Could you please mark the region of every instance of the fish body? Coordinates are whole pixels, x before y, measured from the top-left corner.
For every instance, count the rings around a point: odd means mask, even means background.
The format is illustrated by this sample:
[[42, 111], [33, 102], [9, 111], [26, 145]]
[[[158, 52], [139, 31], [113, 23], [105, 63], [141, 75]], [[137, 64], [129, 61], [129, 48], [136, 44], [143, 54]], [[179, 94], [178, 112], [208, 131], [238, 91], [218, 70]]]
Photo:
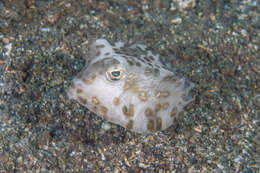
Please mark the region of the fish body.
[[97, 39], [91, 46], [86, 59], [86, 65], [77, 76], [73, 79], [72, 84], [68, 90], [68, 95], [70, 99], [74, 99], [87, 108], [98, 115], [111, 122], [119, 125], [138, 133], [148, 133], [160, 131], [165, 129], [172, 125], [176, 116], [182, 111], [184, 106], [192, 100], [189, 94], [190, 89], [194, 87], [193, 83], [189, 82], [185, 78], [179, 77], [160, 62], [159, 55], [154, 53], [144, 45], [138, 44], [127, 46], [123, 42], [118, 42], [113, 45], [104, 39]]

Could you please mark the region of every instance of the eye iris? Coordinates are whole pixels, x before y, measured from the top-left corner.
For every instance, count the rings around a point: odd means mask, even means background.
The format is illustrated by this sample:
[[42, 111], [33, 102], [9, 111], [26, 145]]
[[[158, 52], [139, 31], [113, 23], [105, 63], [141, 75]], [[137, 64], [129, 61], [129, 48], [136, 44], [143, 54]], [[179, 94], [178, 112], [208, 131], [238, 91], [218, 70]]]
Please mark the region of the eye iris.
[[108, 80], [113, 81], [117, 81], [123, 79], [125, 75], [125, 72], [123, 68], [119, 67], [112, 67], [108, 69], [106, 73], [106, 76]]
[[113, 75], [111, 76], [115, 77], [119, 77], [120, 75], [120, 71], [114, 71], [110, 73]]

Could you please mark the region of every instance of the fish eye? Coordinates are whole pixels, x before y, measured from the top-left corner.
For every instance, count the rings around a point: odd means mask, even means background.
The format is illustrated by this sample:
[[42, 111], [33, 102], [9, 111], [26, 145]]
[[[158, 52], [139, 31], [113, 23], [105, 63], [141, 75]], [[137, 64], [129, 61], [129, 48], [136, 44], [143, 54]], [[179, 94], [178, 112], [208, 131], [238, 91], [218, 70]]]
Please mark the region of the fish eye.
[[125, 75], [125, 72], [123, 68], [119, 67], [110, 67], [107, 71], [106, 73], [107, 75], [108, 80], [116, 81], [119, 80], [123, 79]]

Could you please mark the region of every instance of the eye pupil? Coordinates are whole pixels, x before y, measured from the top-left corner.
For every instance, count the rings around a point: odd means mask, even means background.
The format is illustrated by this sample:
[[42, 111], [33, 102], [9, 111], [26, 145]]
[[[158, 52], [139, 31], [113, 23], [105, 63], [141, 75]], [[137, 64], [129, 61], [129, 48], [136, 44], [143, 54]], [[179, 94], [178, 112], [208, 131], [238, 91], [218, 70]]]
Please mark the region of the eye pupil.
[[110, 73], [115, 77], [119, 77], [120, 75], [120, 71], [114, 71]]

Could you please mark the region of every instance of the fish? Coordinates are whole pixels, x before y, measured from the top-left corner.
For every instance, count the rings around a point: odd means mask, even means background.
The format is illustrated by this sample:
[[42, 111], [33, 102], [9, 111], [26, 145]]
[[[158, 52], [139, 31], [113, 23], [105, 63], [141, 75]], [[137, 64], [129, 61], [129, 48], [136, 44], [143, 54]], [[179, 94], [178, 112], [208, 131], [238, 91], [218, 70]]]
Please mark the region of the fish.
[[161, 60], [160, 55], [156, 53], [145, 45], [141, 44], [126, 44], [120, 41], [113, 44], [105, 39], [101, 38], [92, 43], [86, 57], [86, 65], [72, 81], [67, 91], [69, 99], [75, 100], [85, 107], [99, 116], [110, 122], [126, 128], [134, 132], [144, 134], [149, 133], [153, 133], [164, 130], [173, 125], [176, 118], [183, 110], [185, 106], [191, 102], [192, 98], [189, 94], [190, 90], [194, 87], [194, 84], [185, 78], [178, 75], [174, 71], [169, 69]]

